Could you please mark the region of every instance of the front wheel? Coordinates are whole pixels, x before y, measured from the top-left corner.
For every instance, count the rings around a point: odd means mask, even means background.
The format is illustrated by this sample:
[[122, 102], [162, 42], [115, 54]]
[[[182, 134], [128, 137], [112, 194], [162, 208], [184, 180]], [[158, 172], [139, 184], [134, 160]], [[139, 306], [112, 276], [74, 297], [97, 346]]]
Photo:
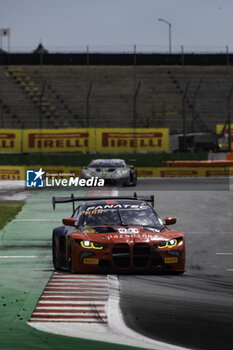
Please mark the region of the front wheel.
[[56, 243], [54, 235], [53, 234], [52, 247], [52, 251], [53, 263], [55, 270], [61, 270], [61, 269], [57, 261], [58, 261], [57, 253], [56, 248]]

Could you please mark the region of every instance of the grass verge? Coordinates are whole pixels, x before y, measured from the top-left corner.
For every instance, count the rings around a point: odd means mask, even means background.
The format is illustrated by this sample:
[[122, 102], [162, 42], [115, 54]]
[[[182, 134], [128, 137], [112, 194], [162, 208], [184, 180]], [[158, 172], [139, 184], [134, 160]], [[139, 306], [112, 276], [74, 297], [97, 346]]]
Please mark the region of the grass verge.
[[9, 222], [13, 219], [22, 208], [25, 202], [21, 201], [0, 201], [0, 230]]

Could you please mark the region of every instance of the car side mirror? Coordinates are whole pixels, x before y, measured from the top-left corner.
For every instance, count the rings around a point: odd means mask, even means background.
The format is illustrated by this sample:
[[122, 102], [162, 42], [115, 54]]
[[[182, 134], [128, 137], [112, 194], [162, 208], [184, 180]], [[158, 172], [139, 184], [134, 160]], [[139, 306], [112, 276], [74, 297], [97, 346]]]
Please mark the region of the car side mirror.
[[175, 224], [177, 220], [175, 217], [167, 217], [163, 219], [164, 225], [166, 226]]
[[78, 226], [78, 222], [77, 219], [71, 218], [64, 218], [62, 221], [65, 226], [74, 226], [74, 227]]

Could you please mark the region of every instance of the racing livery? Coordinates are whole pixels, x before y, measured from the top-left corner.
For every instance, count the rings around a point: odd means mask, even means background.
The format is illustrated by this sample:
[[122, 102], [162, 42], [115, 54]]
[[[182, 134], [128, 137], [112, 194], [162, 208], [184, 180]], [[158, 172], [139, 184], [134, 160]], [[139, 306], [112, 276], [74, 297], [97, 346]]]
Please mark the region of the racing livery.
[[121, 159], [96, 159], [91, 162], [87, 167], [83, 168], [81, 174], [81, 178], [88, 179], [92, 177], [96, 177], [104, 179], [105, 183], [109, 183], [117, 185], [130, 185], [135, 186], [137, 183], [137, 172], [136, 168], [132, 165], [127, 165], [125, 161]]
[[[96, 273], [146, 271], [163, 271], [179, 273], [183, 273], [185, 268], [185, 253], [184, 236], [181, 231], [171, 230], [166, 226], [176, 223], [176, 218], [171, 217], [167, 217], [162, 221], [153, 208], [154, 196], [142, 196], [138, 197], [136, 193], [131, 197], [73, 197], [53, 197], [53, 206], [55, 210], [56, 203], [67, 203], [71, 202], [73, 205], [73, 213], [72, 217], [63, 219], [63, 226], [54, 229], [52, 241], [53, 248], [53, 262], [56, 270], [66, 270], [75, 273]], [[75, 210], [75, 201], [82, 201], [82, 203]]]

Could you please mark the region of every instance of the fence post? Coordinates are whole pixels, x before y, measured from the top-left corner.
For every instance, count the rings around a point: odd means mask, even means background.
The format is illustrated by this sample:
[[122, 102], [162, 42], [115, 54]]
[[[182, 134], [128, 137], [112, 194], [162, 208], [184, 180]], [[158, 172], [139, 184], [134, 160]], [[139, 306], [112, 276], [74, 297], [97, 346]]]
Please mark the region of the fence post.
[[185, 90], [183, 95], [182, 104], [183, 123], [183, 151], [186, 152], [186, 114], [185, 107], [186, 97], [188, 92], [189, 82], [186, 85]]
[[184, 48], [182, 44], [181, 46], [181, 63], [183, 67], [184, 65]]
[[228, 122], [228, 150], [230, 154], [232, 151], [232, 145], [231, 128], [231, 112], [230, 107], [232, 94], [233, 92], [233, 86], [232, 84], [228, 97], [227, 102], [227, 106]]
[[192, 100], [192, 104], [193, 108], [192, 113], [193, 118], [192, 119], [192, 132], [195, 132], [195, 127], [194, 123], [198, 116], [198, 114], [196, 110], [196, 98], [201, 86], [203, 80], [202, 79], [201, 77], [194, 93]]
[[134, 45], [133, 61], [134, 69], [134, 87], [136, 87], [137, 75], [136, 67], [137, 63], [136, 58], [136, 45]]
[[89, 118], [90, 119], [89, 107], [89, 103], [92, 87], [92, 82], [89, 83], [89, 84], [86, 100], [86, 127], [89, 128], [90, 126], [90, 122]]
[[135, 88], [133, 100], [133, 128], [136, 128], [136, 124], [137, 120], [136, 122], [137, 112], [137, 98], [141, 83], [140, 81], [139, 81], [136, 88]]
[[229, 66], [229, 48], [230, 47], [226, 46], [226, 58], [227, 66]]

